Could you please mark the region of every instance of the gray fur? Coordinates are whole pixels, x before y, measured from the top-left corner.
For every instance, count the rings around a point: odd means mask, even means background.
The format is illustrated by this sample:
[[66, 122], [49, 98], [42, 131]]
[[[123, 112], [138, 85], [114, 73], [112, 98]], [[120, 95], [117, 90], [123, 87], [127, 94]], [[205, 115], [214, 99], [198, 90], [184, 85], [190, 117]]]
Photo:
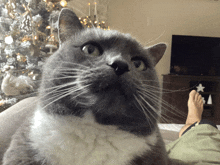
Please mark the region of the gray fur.
[[[60, 27], [59, 31], [60, 45], [59, 50], [48, 59], [44, 67], [43, 77], [39, 95], [38, 110], [34, 111], [44, 112], [50, 118], [63, 118], [85, 120], [86, 114], [91, 113], [97, 126], [103, 125], [103, 128], [111, 127], [130, 135], [140, 139], [146, 138], [151, 140], [146, 141], [146, 150], [143, 154], [135, 153], [129, 161], [128, 165], [151, 164], [159, 165], [168, 164], [168, 160], [165, 148], [157, 126], [157, 121], [160, 116], [160, 92], [158, 79], [154, 67], [164, 54], [167, 45], [161, 43], [152, 47], [144, 48], [137, 41], [127, 34], [122, 34], [116, 31], [106, 31], [94, 28], [90, 29], [84, 29], [73, 12], [67, 9], [62, 9], [59, 19]], [[35, 124], [33, 115], [16, 133], [13, 137], [11, 144], [4, 156], [3, 165], [41, 165], [51, 165], [53, 160], [40, 155], [41, 147], [37, 148], [33, 147], [36, 140], [32, 137]], [[90, 43], [99, 54], [90, 55], [83, 51]], [[155, 140], [150, 137], [156, 135]], [[43, 141], [45, 137], [40, 137]]]

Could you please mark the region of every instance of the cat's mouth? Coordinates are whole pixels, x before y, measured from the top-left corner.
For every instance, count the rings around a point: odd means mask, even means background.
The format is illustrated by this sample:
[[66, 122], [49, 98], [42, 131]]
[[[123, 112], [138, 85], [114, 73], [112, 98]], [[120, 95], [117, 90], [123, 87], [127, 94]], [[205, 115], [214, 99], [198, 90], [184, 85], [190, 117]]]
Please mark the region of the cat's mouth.
[[100, 70], [100, 68], [96, 70], [91, 74], [84, 75], [81, 77], [83, 77], [82, 81], [86, 82], [81, 85], [86, 86], [88, 86], [90, 94], [94, 95], [100, 98], [101, 97], [105, 96], [105, 97], [109, 96], [116, 97], [118, 96], [126, 98], [130, 98], [136, 91], [136, 86], [134, 82], [128, 74], [124, 74], [119, 76], [115, 74], [116, 73], [112, 70], [113, 69], [108, 67], [106, 68], [102, 68], [102, 70]]
[[105, 82], [98, 84], [94, 84], [94, 85], [91, 89], [91, 91], [95, 94], [101, 94], [103, 93], [108, 94], [112, 94], [116, 96], [118, 95], [127, 97], [125, 96], [131, 95], [128, 93], [131, 93], [127, 90], [127, 87], [119, 81], [114, 81], [116, 82], [106, 83]]

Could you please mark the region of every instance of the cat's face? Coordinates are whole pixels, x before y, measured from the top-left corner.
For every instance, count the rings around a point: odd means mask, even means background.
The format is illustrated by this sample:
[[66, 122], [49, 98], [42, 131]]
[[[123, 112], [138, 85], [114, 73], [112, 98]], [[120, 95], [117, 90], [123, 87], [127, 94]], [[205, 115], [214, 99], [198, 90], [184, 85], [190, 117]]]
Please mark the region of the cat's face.
[[61, 46], [57, 52], [49, 58], [45, 66], [41, 90], [42, 102], [43, 106], [47, 105], [46, 110], [51, 113], [56, 113], [62, 115], [73, 115], [82, 117], [86, 111], [91, 111], [98, 123], [108, 125], [115, 125], [120, 127], [121, 129], [136, 133], [144, 134], [143, 132], [149, 132], [153, 129], [160, 114], [160, 93], [158, 79], [154, 67], [164, 53], [166, 48], [166, 44], [159, 44], [149, 48], [144, 48], [134, 39], [129, 35], [120, 33], [116, 31], [107, 31], [95, 28], [91, 29], [83, 29], [75, 14], [65, 8], [61, 13], [59, 18], [60, 28], [59, 34]]

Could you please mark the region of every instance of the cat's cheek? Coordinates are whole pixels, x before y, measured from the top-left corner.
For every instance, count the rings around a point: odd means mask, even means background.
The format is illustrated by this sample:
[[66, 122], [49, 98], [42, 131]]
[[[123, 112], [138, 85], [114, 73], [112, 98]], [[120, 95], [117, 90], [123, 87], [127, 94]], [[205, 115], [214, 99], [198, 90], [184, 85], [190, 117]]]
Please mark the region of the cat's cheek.
[[84, 86], [86, 86], [88, 85], [91, 92], [96, 93], [101, 91], [106, 88], [107, 88], [118, 81], [118, 77], [115, 74], [113, 70], [108, 66], [102, 65], [104, 66], [102, 66], [98, 68], [90, 69], [93, 71], [86, 73], [82, 73], [80, 76], [80, 81], [83, 83], [80, 83]]

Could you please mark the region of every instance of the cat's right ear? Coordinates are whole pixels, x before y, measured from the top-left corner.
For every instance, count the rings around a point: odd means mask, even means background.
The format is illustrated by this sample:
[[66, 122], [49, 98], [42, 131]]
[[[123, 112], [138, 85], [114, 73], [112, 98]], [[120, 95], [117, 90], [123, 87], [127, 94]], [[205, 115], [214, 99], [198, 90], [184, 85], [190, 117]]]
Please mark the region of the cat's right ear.
[[79, 20], [77, 16], [72, 10], [65, 8], [63, 8], [60, 13], [59, 15], [58, 22], [58, 34], [60, 45], [61, 46], [63, 42], [65, 42], [69, 37], [73, 35], [79, 31], [83, 29], [83, 27]]

